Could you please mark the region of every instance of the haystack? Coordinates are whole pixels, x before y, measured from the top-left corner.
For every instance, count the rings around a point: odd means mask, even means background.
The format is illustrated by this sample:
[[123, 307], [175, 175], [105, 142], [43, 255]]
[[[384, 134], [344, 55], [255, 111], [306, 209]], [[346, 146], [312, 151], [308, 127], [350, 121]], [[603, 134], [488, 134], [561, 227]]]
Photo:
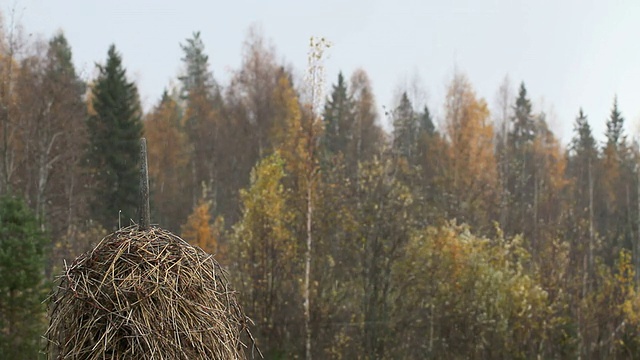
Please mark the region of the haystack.
[[150, 227], [148, 217], [148, 181], [146, 177], [146, 145], [142, 140], [142, 150], [140, 224], [121, 229], [105, 237], [90, 251], [78, 257], [63, 273], [50, 299], [50, 325], [46, 334], [48, 359], [186, 359], [245, 359], [245, 345], [242, 341], [243, 336], [253, 343], [248, 327], [248, 319], [237, 301], [236, 294], [230, 287], [225, 273], [212, 256], [175, 235], [158, 227]]

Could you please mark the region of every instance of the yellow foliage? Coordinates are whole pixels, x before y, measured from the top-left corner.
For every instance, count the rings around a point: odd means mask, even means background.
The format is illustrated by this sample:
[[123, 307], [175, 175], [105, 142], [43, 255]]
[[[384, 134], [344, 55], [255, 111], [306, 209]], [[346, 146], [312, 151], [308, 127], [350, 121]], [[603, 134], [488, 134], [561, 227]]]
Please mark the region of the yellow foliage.
[[446, 129], [450, 144], [447, 149], [447, 157], [450, 164], [447, 171], [445, 184], [458, 201], [457, 207], [461, 217], [472, 224], [487, 223], [486, 219], [488, 210], [495, 200], [496, 192], [497, 167], [493, 149], [493, 127], [490, 120], [490, 114], [485, 100], [477, 98], [474, 90], [466, 77], [460, 74], [456, 74], [448, 90], [445, 106]]
[[90, 83], [87, 87], [86, 98], [85, 103], [86, 101], [87, 110], [87, 114], [90, 116], [96, 116], [98, 112], [96, 112], [93, 104], [94, 100], [94, 96], [93, 89], [94, 84]]
[[304, 173], [305, 166], [308, 161], [308, 153], [307, 149], [308, 143], [304, 133], [302, 114], [297, 96], [286, 75], [283, 74], [279, 77], [277, 86], [274, 92], [274, 101], [276, 105], [283, 112], [279, 115], [283, 120], [275, 123], [272, 132], [280, 154], [285, 161], [287, 170], [293, 174], [299, 175]]
[[186, 223], [182, 228], [182, 238], [191, 244], [199, 247], [211, 254], [215, 254], [218, 249], [218, 242], [215, 230], [211, 223], [211, 217], [210, 212], [211, 202], [201, 199], [193, 212], [189, 216]]
[[508, 354], [510, 358], [524, 357], [521, 352], [527, 343], [534, 344], [550, 329], [540, 318], [556, 320], [549, 316], [549, 296], [536, 279], [535, 274], [525, 270], [529, 257], [519, 237], [509, 240], [499, 237], [491, 240], [474, 236], [467, 227], [451, 223], [441, 227], [431, 227], [412, 236], [407, 246], [406, 257], [397, 263], [393, 271], [400, 288], [405, 290], [398, 296], [399, 308], [409, 313], [398, 314], [413, 319], [420, 318], [427, 324], [434, 324], [435, 329], [430, 341], [409, 330], [399, 337], [427, 345], [436, 341], [441, 350], [456, 357], [457, 353], [473, 358], [483, 356], [468, 356], [483, 354], [490, 347], [495, 353]]
[[563, 187], [567, 185], [568, 181], [565, 176], [566, 158], [558, 140], [547, 127], [546, 123], [542, 123], [539, 136], [536, 137], [534, 144], [534, 150], [538, 159], [538, 166], [544, 170], [548, 177], [550, 189], [553, 193], [559, 193]]
[[188, 159], [186, 150], [186, 136], [178, 127], [178, 111], [176, 102], [171, 99], [165, 99], [149, 116], [144, 123], [145, 128], [144, 131], [148, 141], [149, 173], [152, 178], [160, 184], [164, 185], [175, 171], [176, 168], [181, 168], [187, 165]]

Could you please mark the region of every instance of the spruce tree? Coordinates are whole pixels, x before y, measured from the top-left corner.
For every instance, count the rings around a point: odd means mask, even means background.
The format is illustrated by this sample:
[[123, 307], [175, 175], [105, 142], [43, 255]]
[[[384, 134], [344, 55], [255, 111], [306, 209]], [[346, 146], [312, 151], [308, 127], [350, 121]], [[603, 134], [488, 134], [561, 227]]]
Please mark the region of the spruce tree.
[[506, 201], [509, 205], [509, 218], [505, 228], [506, 232], [511, 235], [523, 232], [527, 238], [532, 238], [534, 225], [531, 220], [534, 216], [535, 186], [534, 141], [536, 137], [536, 119], [532, 112], [532, 107], [525, 85], [521, 83], [518, 97], [513, 108], [515, 113], [511, 119], [512, 127], [508, 135], [508, 150], [510, 155], [509, 170], [507, 181]]
[[46, 292], [43, 273], [45, 262], [45, 253], [46, 239], [40, 231], [36, 218], [22, 200], [6, 195], [0, 198], [0, 356], [4, 359], [36, 359], [41, 348], [40, 337], [44, 329], [45, 311], [42, 303], [46, 296]]
[[514, 111], [515, 114], [512, 120], [513, 124], [513, 129], [511, 133], [514, 144], [518, 146], [532, 142], [535, 137], [535, 130], [536, 126], [532, 112], [532, 106], [530, 101], [527, 96], [527, 91], [524, 83], [521, 83], [519, 94], [515, 104]]
[[578, 204], [577, 208], [579, 212], [583, 212], [591, 207], [588, 202], [591, 195], [593, 177], [597, 165], [598, 157], [598, 152], [597, 145], [587, 118], [582, 109], [580, 109], [574, 125], [574, 136], [571, 141], [569, 147], [569, 155], [567, 167], [567, 172], [569, 176], [575, 178], [575, 197]]
[[395, 153], [408, 159], [411, 159], [415, 154], [416, 138], [418, 127], [418, 122], [411, 103], [405, 91], [402, 96], [399, 104], [393, 112], [393, 148]]
[[208, 57], [205, 53], [205, 48], [199, 32], [194, 32], [193, 37], [186, 40], [186, 44], [180, 44], [184, 54], [182, 59], [184, 67], [184, 74], [179, 78], [182, 83], [182, 96], [184, 100], [184, 110], [183, 119], [184, 129], [191, 149], [188, 164], [191, 174], [190, 184], [185, 195], [190, 197], [194, 207], [198, 204], [199, 190], [203, 183], [212, 190], [213, 205], [211, 210], [217, 214], [222, 194], [218, 189], [223, 182], [218, 173], [220, 163], [221, 141], [220, 113], [222, 102], [218, 87], [209, 68]]
[[624, 119], [618, 107], [617, 97], [614, 97], [614, 101], [610, 116], [606, 123], [607, 129], [605, 133], [607, 140], [607, 145], [612, 145], [616, 150], [620, 150], [621, 145], [625, 144], [626, 138], [623, 134]]
[[208, 56], [205, 52], [204, 44], [200, 36], [200, 32], [193, 32], [193, 37], [186, 40], [186, 44], [179, 44], [184, 53], [182, 60], [185, 66], [185, 71], [184, 75], [178, 78], [182, 83], [183, 98], [187, 98], [194, 92], [209, 91], [218, 87], [209, 69]]
[[636, 178], [635, 169], [635, 162], [633, 158], [624, 133], [624, 119], [618, 106], [617, 97], [615, 97], [609, 118], [607, 118], [605, 135], [607, 140], [603, 148], [601, 179], [598, 188], [603, 195], [602, 204], [597, 219], [599, 223], [598, 230], [605, 235], [605, 243], [609, 248], [610, 262], [614, 261], [618, 252], [624, 248], [631, 249], [634, 237], [635, 220], [637, 217], [635, 208], [632, 204], [637, 203], [633, 196]]
[[567, 213], [566, 218], [565, 230], [574, 250], [572, 258], [574, 268], [582, 273], [582, 291], [583, 297], [591, 287], [588, 279], [593, 276], [595, 241], [595, 185], [597, 171], [599, 164], [597, 145], [587, 118], [582, 109], [580, 109], [574, 124], [574, 136], [570, 142], [566, 172], [566, 177], [573, 180], [570, 193], [569, 199], [572, 210]]
[[353, 130], [354, 114], [353, 103], [351, 99], [348, 95], [347, 86], [345, 82], [343, 74], [340, 72], [338, 76], [338, 81], [336, 85], [333, 85], [333, 89], [329, 99], [327, 100], [324, 111], [325, 130], [323, 137], [323, 142], [326, 150], [329, 154], [334, 155], [340, 153], [346, 156], [349, 140], [353, 140]]
[[435, 135], [435, 126], [433, 122], [433, 119], [427, 106], [425, 105], [422, 113], [418, 117], [418, 131], [419, 135], [422, 134]]
[[593, 156], [595, 151], [597, 151], [596, 146], [595, 140], [593, 136], [591, 128], [588, 122], [587, 116], [584, 113], [582, 108], [580, 108], [579, 113], [576, 119], [574, 126], [574, 130], [575, 134], [571, 141], [571, 150], [575, 152], [576, 155], [581, 154], [588, 154], [589, 156]]
[[129, 219], [134, 219], [137, 203], [139, 181], [138, 176], [138, 161], [139, 139], [142, 135], [141, 111], [136, 85], [128, 81], [120, 54], [116, 51], [115, 46], [111, 45], [105, 65], [98, 65], [99, 73], [92, 90], [92, 103], [94, 112], [90, 115], [87, 122], [89, 134], [88, 164], [93, 181], [92, 216], [107, 229], [114, 229], [120, 219], [124, 225], [129, 225]]

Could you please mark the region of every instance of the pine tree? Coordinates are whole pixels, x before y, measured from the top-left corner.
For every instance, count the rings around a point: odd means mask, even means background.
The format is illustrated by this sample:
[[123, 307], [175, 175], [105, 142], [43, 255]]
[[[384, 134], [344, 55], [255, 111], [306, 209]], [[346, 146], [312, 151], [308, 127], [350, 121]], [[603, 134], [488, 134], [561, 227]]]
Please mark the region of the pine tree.
[[106, 65], [98, 65], [99, 73], [92, 90], [92, 102], [94, 113], [90, 115], [87, 122], [89, 134], [88, 164], [94, 183], [92, 204], [91, 208], [93, 218], [99, 222], [107, 229], [115, 229], [119, 218], [127, 225], [130, 219], [135, 219], [139, 183], [138, 174], [138, 161], [139, 139], [142, 135], [141, 111], [136, 85], [127, 79], [120, 55], [116, 50], [115, 45], [110, 46]]
[[6, 195], [0, 198], [0, 354], [7, 359], [36, 359], [41, 348], [40, 337], [44, 329], [45, 315], [45, 310], [42, 303], [46, 296], [46, 287], [44, 283], [43, 271], [45, 264], [45, 255], [44, 250], [47, 242], [40, 230], [36, 218], [22, 200]]

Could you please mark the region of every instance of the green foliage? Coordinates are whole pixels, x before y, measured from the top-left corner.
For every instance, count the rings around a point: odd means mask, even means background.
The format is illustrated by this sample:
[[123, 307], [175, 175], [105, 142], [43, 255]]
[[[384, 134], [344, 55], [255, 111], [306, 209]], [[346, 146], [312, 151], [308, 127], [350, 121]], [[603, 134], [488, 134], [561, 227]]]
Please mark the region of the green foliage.
[[[575, 119], [574, 137], [565, 150], [521, 83], [518, 93], [510, 94], [508, 82], [500, 88], [499, 114], [494, 113], [465, 77], [456, 74], [440, 107], [439, 126], [429, 108], [414, 109], [406, 92], [391, 111], [392, 134], [380, 129], [375, 95], [366, 71], [357, 68], [348, 80], [340, 73], [325, 103], [322, 122], [317, 113], [321, 105], [324, 41], [313, 41], [307, 83], [298, 83], [295, 70], [282, 62], [272, 46], [255, 27], [244, 42], [241, 67], [232, 70], [228, 87], [217, 84], [199, 31], [181, 44], [183, 67], [172, 96], [166, 94], [145, 118], [155, 222], [176, 231], [184, 224], [184, 237], [223, 256], [245, 308], [256, 324], [254, 334], [267, 358], [301, 358], [309, 348], [316, 358], [356, 359], [369, 358], [636, 358], [640, 352], [640, 298], [637, 287], [640, 276], [640, 144], [633, 142], [616, 98], [613, 103], [602, 146], [582, 109]], [[45, 270], [46, 275], [91, 246], [120, 221], [126, 224], [135, 212], [137, 192], [137, 158], [141, 111], [135, 85], [127, 80], [120, 56], [112, 46], [88, 94], [73, 66], [71, 47], [62, 33], [54, 35], [46, 48], [17, 38], [0, 37], [0, 104], [0, 190], [19, 192], [36, 215], [37, 227], [31, 218], [18, 227], [8, 214], [27, 212], [25, 206], [4, 199], [5, 210], [0, 211], [0, 310], [1, 358], [33, 358], [43, 313], [40, 306], [43, 247], [37, 228], [44, 229], [55, 239], [43, 249], [54, 248]], [[201, 183], [211, 192], [199, 203]]]
[[342, 73], [339, 73], [337, 84], [333, 85], [333, 89], [329, 99], [326, 101], [323, 118], [325, 123], [323, 137], [323, 143], [326, 151], [330, 154], [347, 154], [347, 148], [350, 140], [353, 139], [354, 115], [353, 103], [348, 94], [348, 90]]
[[45, 255], [44, 251], [47, 241], [39, 229], [38, 223], [34, 215], [20, 199], [5, 195], [0, 198], [0, 352], [3, 358], [10, 359], [36, 359], [42, 347], [40, 337], [44, 330], [45, 318], [45, 309], [43, 303], [47, 292], [44, 277]]
[[425, 105], [422, 113], [418, 114], [418, 132], [419, 136], [422, 134], [434, 135], [436, 131], [433, 119], [427, 106]]
[[529, 358], [538, 354], [544, 341], [545, 323], [539, 320], [544, 319], [549, 305], [547, 293], [536, 280], [536, 276], [528, 271], [530, 258], [519, 237], [509, 240], [499, 237], [493, 240], [473, 236], [467, 227], [452, 223], [441, 227], [431, 227], [412, 235], [406, 249], [406, 255], [393, 268], [394, 289], [393, 330], [396, 347], [392, 352], [402, 358], [417, 358], [423, 354], [430, 358], [452, 357], [483, 358]]
[[406, 93], [403, 93], [399, 103], [393, 112], [393, 146], [394, 150], [398, 155], [403, 156], [408, 159], [412, 159], [412, 156], [415, 156], [416, 138], [419, 124], [417, 116], [414, 112], [413, 107]]
[[527, 91], [523, 81], [519, 90], [519, 95], [516, 101], [514, 109], [514, 116], [512, 119], [512, 128], [511, 137], [514, 144], [519, 147], [523, 144], [532, 142], [536, 135], [535, 124], [534, 118], [532, 112], [532, 107], [531, 102], [527, 96]]
[[[596, 186], [598, 193], [599, 202], [597, 206], [597, 230], [605, 236], [609, 243], [607, 247], [610, 251], [606, 256], [606, 260], [610, 265], [615, 260], [620, 250], [625, 249], [632, 249], [638, 237], [636, 233], [638, 226], [636, 219], [638, 219], [638, 201], [633, 202], [636, 206], [631, 205], [631, 196], [635, 192], [634, 196], [637, 200], [638, 180], [637, 150], [635, 155], [627, 141], [624, 131], [624, 119], [618, 107], [617, 98], [614, 98], [613, 106], [606, 124], [607, 128], [605, 133], [607, 140], [603, 146], [601, 162], [599, 171], [601, 175]], [[640, 265], [638, 254], [636, 254], [636, 263]]]
[[617, 96], [614, 100], [609, 119], [607, 120], [606, 125], [607, 130], [606, 130], [605, 134], [607, 138], [607, 146], [612, 145], [617, 148], [626, 141], [624, 134], [624, 120], [618, 107]]
[[589, 158], [593, 158], [597, 156], [597, 146], [588, 120], [581, 107], [577, 116], [574, 125], [574, 132], [575, 134], [570, 143], [570, 149], [575, 155], [579, 156], [583, 154]]
[[403, 170], [395, 168], [396, 164], [390, 159], [375, 160], [362, 164], [360, 185], [358, 191], [358, 208], [356, 214], [357, 228], [353, 238], [359, 241], [360, 248], [357, 254], [357, 258], [362, 278], [360, 282], [362, 297], [362, 319], [364, 326], [362, 337], [362, 348], [366, 358], [380, 358], [390, 346], [386, 334], [389, 330], [390, 315], [390, 290], [392, 285], [391, 272], [392, 267], [404, 253], [404, 246], [414, 225], [413, 216], [415, 203], [409, 187], [397, 178], [393, 172]]
[[222, 193], [218, 191], [219, 182], [218, 169], [221, 157], [219, 154], [221, 147], [219, 108], [221, 104], [220, 99], [219, 89], [209, 68], [208, 57], [205, 53], [204, 45], [199, 32], [195, 32], [191, 38], [186, 40], [186, 44], [180, 45], [184, 55], [182, 59], [184, 67], [183, 74], [179, 79], [182, 83], [181, 94], [184, 104], [182, 123], [183, 130], [187, 136], [188, 144], [185, 148], [189, 153], [187, 167], [190, 171], [184, 174], [186, 191], [184, 195], [192, 201], [194, 207], [197, 203], [201, 184], [205, 184], [212, 192], [212, 214], [217, 215], [217, 208], [220, 202], [218, 198]]
[[183, 95], [186, 99], [192, 92], [203, 91], [201, 90], [209, 91], [216, 85], [209, 70], [208, 56], [204, 50], [204, 44], [200, 36], [200, 32], [198, 31], [193, 33], [192, 38], [187, 39], [185, 44], [180, 46], [184, 53], [182, 60], [186, 67], [184, 75], [178, 78], [182, 83]]
[[285, 174], [284, 161], [278, 153], [274, 153], [260, 162], [252, 172], [250, 188], [241, 192], [243, 214], [241, 220], [235, 225], [230, 245], [231, 265], [235, 275], [234, 284], [240, 291], [242, 302], [247, 315], [255, 321], [259, 330], [258, 343], [267, 353], [285, 351], [290, 342], [291, 330], [287, 324], [294, 325], [291, 320], [299, 320], [299, 313], [293, 310], [299, 303], [299, 282], [301, 278], [301, 252], [298, 240], [293, 237], [291, 231], [293, 215], [288, 203], [289, 194], [282, 184]]
[[94, 194], [91, 208], [93, 217], [107, 229], [116, 229], [119, 215], [125, 225], [135, 218], [139, 183], [138, 157], [139, 149], [139, 140], [142, 134], [141, 112], [136, 85], [127, 79], [120, 55], [113, 44], [109, 49], [106, 64], [98, 66], [99, 73], [92, 90], [92, 104], [94, 113], [90, 114], [87, 122], [89, 133], [88, 166], [95, 184], [93, 190]]
[[65, 76], [73, 79], [77, 77], [72, 60], [72, 51], [64, 34], [59, 33], [49, 41], [48, 56], [51, 60], [48, 72], [61, 76]]

